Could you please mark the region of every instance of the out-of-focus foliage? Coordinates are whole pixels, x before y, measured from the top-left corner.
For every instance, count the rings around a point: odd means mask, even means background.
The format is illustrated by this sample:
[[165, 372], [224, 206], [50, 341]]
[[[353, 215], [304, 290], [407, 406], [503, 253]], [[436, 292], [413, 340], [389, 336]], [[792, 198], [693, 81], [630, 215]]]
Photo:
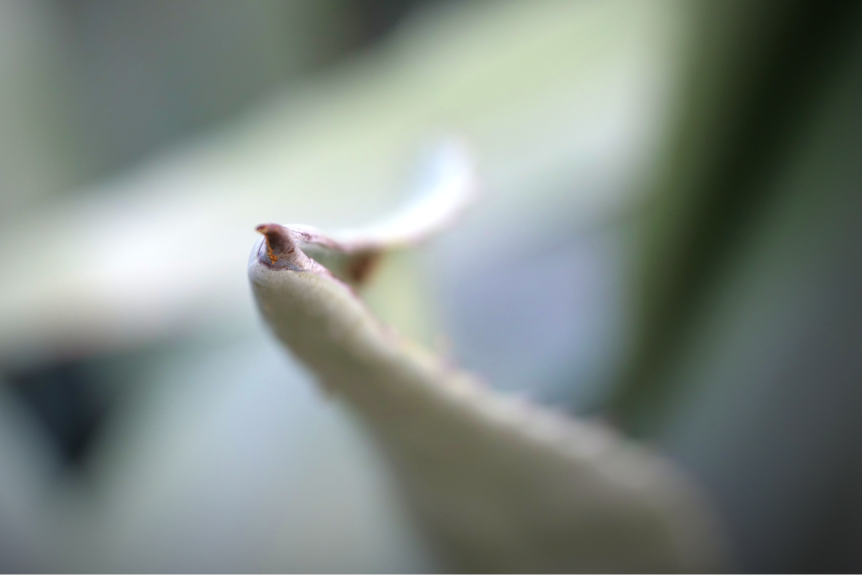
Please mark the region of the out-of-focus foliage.
[[[355, 23], [351, 7], [312, 2], [304, 7], [241, 3], [192, 9], [168, 3], [62, 5], [98, 29], [81, 33], [91, 50], [80, 54], [55, 5], [15, 5], [42, 33], [23, 36], [47, 67], [23, 66], [38, 77], [15, 88], [30, 91], [10, 104], [13, 116], [30, 109], [23, 131], [60, 149], [35, 143], [27, 164], [5, 154], [2, 161], [22, 184], [6, 185], [0, 245], [0, 356], [6, 380], [0, 405], [8, 415], [0, 420], [0, 555], [8, 568], [53, 570], [252, 570], [361, 571], [433, 569], [434, 561], [403, 516], [395, 493], [355, 426], [314, 392], [311, 379], [265, 337], [252, 306], [243, 272], [256, 225], [264, 221], [305, 222], [328, 228], [366, 223], [402, 200], [417, 153], [440, 133], [460, 133], [476, 155], [483, 185], [481, 198], [450, 235], [417, 256], [399, 256], [384, 269], [367, 296], [380, 315], [408, 334], [441, 347], [500, 386], [563, 403], [590, 391], [612, 371], [620, 334], [625, 225], [605, 225], [637, 205], [665, 116], [686, 15], [673, 2], [491, 3], [436, 5], [418, 10], [376, 41], [315, 69], [315, 49], [303, 43], [324, 41], [323, 54], [345, 53], [339, 31]], [[39, 81], [51, 84], [44, 107], [65, 120], [45, 123], [37, 99]], [[234, 50], [243, 26], [255, 41]], [[30, 174], [56, 169], [48, 184]], [[62, 62], [82, 58], [86, 72]], [[0, 133], [15, 151], [15, 132]]]
[[431, 2], [264, 1], [148, 2], [11, 0], [0, 5], [0, 378], [0, 567], [10, 570], [119, 571], [428, 571], [438, 564], [402, 510], [381, 464], [349, 417], [314, 393], [310, 377], [266, 339], [251, 304], [243, 270], [257, 223], [306, 222], [330, 229], [366, 223], [401, 200], [417, 153], [440, 133], [460, 133], [476, 155], [484, 193], [458, 226], [416, 255], [397, 255], [366, 293], [376, 313], [405, 333], [439, 349], [496, 386], [584, 414], [609, 404], [619, 423], [666, 448], [710, 490], [746, 570], [858, 570], [858, 498], [859, 264], [860, 28], [857, 3], [772, 0], [692, 3], [683, 1]]
[[860, 431], [858, 413], [862, 397], [858, 344], [862, 339], [862, 262], [860, 258], [862, 199], [862, 6], [857, 2], [765, 2], [714, 2], [704, 11], [697, 57], [687, 90], [688, 97], [667, 177], [659, 185], [648, 258], [641, 263], [646, 277], [640, 357], [614, 405], [628, 427], [657, 439], [703, 480], [725, 517], [743, 569], [753, 571], [856, 571], [860, 569], [859, 541]]

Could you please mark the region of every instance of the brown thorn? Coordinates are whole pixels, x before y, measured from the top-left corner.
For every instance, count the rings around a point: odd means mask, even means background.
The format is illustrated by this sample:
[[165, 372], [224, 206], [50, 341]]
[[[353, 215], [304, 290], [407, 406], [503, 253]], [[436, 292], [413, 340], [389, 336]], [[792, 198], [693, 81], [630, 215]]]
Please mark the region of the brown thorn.
[[262, 224], [255, 230], [264, 235], [266, 243], [267, 255], [273, 265], [282, 257], [287, 256], [295, 252], [296, 247], [287, 229], [278, 224]]

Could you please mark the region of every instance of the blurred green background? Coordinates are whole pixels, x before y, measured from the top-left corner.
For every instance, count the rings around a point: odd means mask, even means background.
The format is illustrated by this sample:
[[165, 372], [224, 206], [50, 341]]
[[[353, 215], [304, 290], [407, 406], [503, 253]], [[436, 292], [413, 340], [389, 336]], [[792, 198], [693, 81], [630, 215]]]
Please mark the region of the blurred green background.
[[365, 224], [389, 212], [406, 194], [422, 153], [445, 135], [463, 137], [476, 161], [482, 193], [457, 225], [419, 250], [394, 256], [365, 294], [375, 311], [399, 330], [439, 350], [500, 388], [579, 415], [602, 415], [667, 450], [707, 488], [727, 529], [741, 570], [848, 571], [859, 567], [859, 398], [862, 259], [859, 255], [862, 20], [854, 3], [629, 1], [449, 2], [430, 0], [207, 1], [3, 0], [0, 4], [0, 537], [0, 569], [7, 571], [431, 571], [442, 566], [405, 513], [375, 450], [345, 409], [321, 395], [311, 377], [267, 336], [252, 304], [244, 268], [259, 222], [306, 223], [327, 229]]

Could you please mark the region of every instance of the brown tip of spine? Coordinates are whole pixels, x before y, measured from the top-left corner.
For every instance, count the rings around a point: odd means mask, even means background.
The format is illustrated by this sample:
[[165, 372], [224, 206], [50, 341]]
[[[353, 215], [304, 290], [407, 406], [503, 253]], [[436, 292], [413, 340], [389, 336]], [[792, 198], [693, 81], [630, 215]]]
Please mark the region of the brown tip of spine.
[[346, 272], [351, 281], [357, 284], [363, 284], [368, 280], [378, 266], [382, 256], [381, 251], [369, 251], [363, 253], [355, 254], [348, 264]]
[[292, 254], [296, 251], [296, 247], [288, 231], [285, 227], [278, 224], [263, 224], [256, 227], [256, 231], [264, 235], [265, 239], [267, 256], [273, 265], [282, 258]]

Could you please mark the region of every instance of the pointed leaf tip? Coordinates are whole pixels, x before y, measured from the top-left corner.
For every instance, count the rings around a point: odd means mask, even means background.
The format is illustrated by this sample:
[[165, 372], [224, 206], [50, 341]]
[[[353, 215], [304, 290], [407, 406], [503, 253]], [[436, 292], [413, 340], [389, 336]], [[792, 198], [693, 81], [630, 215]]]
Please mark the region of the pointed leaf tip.
[[264, 235], [266, 244], [266, 254], [271, 264], [276, 264], [281, 258], [289, 256], [296, 252], [296, 246], [287, 228], [278, 224], [263, 224], [256, 227], [256, 231]]

